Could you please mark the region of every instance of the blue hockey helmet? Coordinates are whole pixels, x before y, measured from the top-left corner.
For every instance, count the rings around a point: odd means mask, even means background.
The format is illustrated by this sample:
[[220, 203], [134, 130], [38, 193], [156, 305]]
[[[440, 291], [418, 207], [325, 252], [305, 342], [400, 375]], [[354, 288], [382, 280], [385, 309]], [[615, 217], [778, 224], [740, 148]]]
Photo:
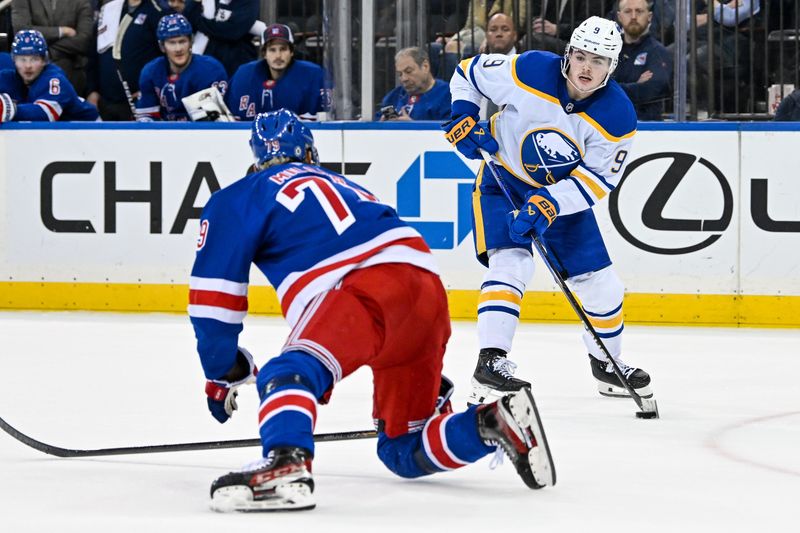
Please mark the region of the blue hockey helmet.
[[48, 47], [45, 39], [39, 31], [35, 30], [21, 30], [15, 34], [11, 49], [12, 56], [16, 56], [35, 55], [44, 57], [46, 60], [48, 57]]
[[313, 135], [308, 127], [302, 123], [297, 115], [291, 111], [286, 109], [258, 114], [252, 124], [250, 145], [258, 167], [265, 168], [272, 159], [283, 158], [300, 162], [309, 161], [314, 164], [318, 164], [318, 155], [314, 143]]
[[158, 41], [163, 43], [166, 39], [182, 36], [187, 36], [191, 37], [193, 33], [192, 27], [189, 21], [181, 14], [173, 13], [164, 16], [159, 21], [156, 32]]

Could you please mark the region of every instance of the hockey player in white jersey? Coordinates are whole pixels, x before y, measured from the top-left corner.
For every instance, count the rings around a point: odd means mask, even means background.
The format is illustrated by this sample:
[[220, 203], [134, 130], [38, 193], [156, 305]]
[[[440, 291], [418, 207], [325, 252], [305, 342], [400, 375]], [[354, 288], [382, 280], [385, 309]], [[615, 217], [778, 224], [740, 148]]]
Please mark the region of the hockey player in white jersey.
[[[517, 390], [529, 383], [514, 376], [515, 364], [508, 359], [524, 293], [535, 271], [530, 238], [540, 237], [551, 258], [580, 300], [587, 317], [632, 386], [643, 397], [651, 397], [650, 377], [644, 370], [624, 364], [620, 358], [623, 323], [622, 305], [624, 288], [613, 267], [591, 208], [616, 188], [625, 169], [638, 121], [631, 101], [611, 77], [623, 44], [616, 22], [592, 16], [576, 28], [562, 58], [549, 52], [533, 51], [510, 57], [497, 54], [479, 55], [461, 62], [451, 80], [452, 120], [443, 126], [449, 141], [468, 159], [481, 159], [481, 149], [492, 154], [516, 206], [523, 206], [513, 213], [508, 201], [488, 170], [481, 166], [473, 192], [473, 229], [477, 257], [488, 269], [481, 287], [478, 308], [479, 359], [473, 378], [472, 404], [483, 402], [487, 397]], [[583, 336], [600, 393], [607, 396], [627, 396], [627, 392], [589, 333]], [[505, 108], [490, 119], [489, 132], [476, 122], [482, 96]]]

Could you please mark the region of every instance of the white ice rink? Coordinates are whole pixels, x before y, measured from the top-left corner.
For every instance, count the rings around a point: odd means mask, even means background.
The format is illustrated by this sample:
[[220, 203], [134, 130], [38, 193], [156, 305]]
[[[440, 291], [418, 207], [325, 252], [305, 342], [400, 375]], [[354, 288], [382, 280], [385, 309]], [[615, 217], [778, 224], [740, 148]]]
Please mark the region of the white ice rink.
[[[650, 371], [662, 419], [636, 420], [633, 400], [601, 398], [596, 391], [576, 325], [524, 325], [517, 334], [514, 356], [520, 377], [531, 379], [555, 461], [559, 481], [555, 487], [532, 492], [523, 485], [508, 462], [491, 471], [489, 458], [461, 470], [412, 481], [393, 477], [375, 457], [373, 440], [318, 444], [315, 464], [317, 510], [302, 513], [220, 515], [207, 510], [208, 489], [213, 478], [259, 457], [259, 448], [63, 460], [40, 453], [0, 432], [0, 532], [34, 532], [269, 532], [393, 531], [478, 532], [797, 532], [800, 522], [800, 330], [784, 330], [626, 327], [625, 350], [628, 360]], [[0, 416], [25, 434], [62, 447], [91, 448], [255, 438], [257, 395], [252, 388], [240, 394], [240, 410], [228, 424], [218, 425], [207, 412], [201, 371], [188, 318], [170, 315], [0, 312]], [[370, 429], [371, 374], [363, 370], [337, 386], [330, 405], [320, 409], [317, 432]], [[455, 406], [463, 407], [477, 349], [474, 323], [456, 323], [445, 361], [445, 371], [456, 383]], [[279, 349], [288, 330], [280, 319], [248, 316], [242, 341], [262, 362]]]

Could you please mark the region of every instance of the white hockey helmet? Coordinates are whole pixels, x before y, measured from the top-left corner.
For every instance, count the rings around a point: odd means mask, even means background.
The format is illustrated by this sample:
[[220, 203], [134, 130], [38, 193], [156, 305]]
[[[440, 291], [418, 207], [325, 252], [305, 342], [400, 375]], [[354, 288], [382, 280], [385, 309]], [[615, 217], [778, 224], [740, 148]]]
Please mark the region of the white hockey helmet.
[[579, 49], [609, 58], [611, 62], [608, 73], [597, 89], [604, 87], [610, 78], [618, 63], [618, 58], [623, 45], [620, 29], [616, 22], [597, 16], [592, 16], [581, 23], [573, 32], [566, 48], [561, 67], [562, 74], [566, 79], [569, 62], [569, 57], [572, 49]]

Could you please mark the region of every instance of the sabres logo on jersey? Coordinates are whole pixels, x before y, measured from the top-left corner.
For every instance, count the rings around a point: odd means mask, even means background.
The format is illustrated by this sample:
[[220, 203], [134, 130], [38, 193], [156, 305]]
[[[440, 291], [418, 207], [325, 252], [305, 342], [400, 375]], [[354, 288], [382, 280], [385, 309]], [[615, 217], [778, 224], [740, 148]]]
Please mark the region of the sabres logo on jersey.
[[563, 176], [567, 175], [580, 161], [582, 157], [581, 151], [574, 140], [559, 130], [552, 128], [543, 128], [530, 131], [524, 136], [520, 148], [521, 162], [528, 176], [541, 185], [546, 185], [554, 183]]

